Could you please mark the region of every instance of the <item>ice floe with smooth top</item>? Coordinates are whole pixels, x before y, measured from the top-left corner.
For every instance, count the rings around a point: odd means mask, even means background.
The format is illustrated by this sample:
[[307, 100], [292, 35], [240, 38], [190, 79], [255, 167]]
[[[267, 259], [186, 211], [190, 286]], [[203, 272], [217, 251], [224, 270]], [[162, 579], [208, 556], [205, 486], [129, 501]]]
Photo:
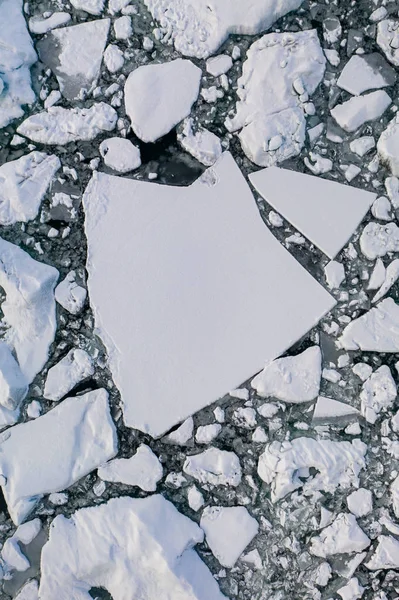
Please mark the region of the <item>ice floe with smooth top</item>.
[[85, 229], [88, 242], [87, 268], [90, 299], [98, 331], [107, 348], [110, 367], [122, 397], [125, 424], [158, 437], [175, 425], [236, 387], [286, 350], [312, 327], [335, 304], [334, 300], [277, 241], [262, 221], [247, 183], [230, 154], [226, 153], [190, 187], [175, 187], [99, 174], [93, 177], [84, 195]]
[[360, 349], [364, 351], [377, 352], [388, 352], [390, 353], [399, 352], [399, 306], [391, 297], [382, 301], [366, 313], [354, 320], [346, 326], [339, 340], [340, 346], [346, 350], [356, 350]]
[[155, 491], [159, 480], [163, 477], [163, 468], [158, 458], [150, 448], [146, 444], [141, 444], [134, 455], [129, 458], [116, 458], [98, 468], [98, 475], [102, 480], [112, 482], [118, 482], [127, 485], [140, 487], [144, 491], [151, 492]]

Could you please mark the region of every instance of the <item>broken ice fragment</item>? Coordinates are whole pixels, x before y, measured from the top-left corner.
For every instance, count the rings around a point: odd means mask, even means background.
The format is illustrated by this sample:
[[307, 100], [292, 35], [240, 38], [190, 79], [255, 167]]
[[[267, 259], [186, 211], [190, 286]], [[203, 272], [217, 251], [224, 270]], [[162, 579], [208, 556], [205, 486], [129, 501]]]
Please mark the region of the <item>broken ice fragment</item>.
[[397, 114], [389, 123], [386, 129], [381, 134], [377, 144], [378, 154], [380, 158], [390, 169], [394, 176], [399, 176], [399, 115]]
[[183, 471], [188, 475], [192, 476], [201, 483], [205, 484], [231, 486], [237, 486], [241, 481], [241, 467], [238, 456], [233, 452], [224, 451], [214, 447], [211, 447], [203, 452], [195, 455], [188, 456], [184, 462]]
[[276, 167], [272, 167], [250, 174], [249, 179], [256, 189], [266, 200], [270, 204], [332, 260], [348, 241], [376, 198], [376, 194], [314, 176]]
[[360, 238], [360, 248], [365, 257], [371, 260], [384, 256], [390, 252], [399, 252], [399, 227], [393, 222], [382, 224], [375, 222], [370, 222], [365, 227]]
[[144, 491], [151, 492], [155, 491], [159, 480], [163, 477], [163, 468], [158, 458], [147, 445], [141, 444], [134, 455], [128, 459], [124, 458], [120, 458], [114, 459], [98, 468], [98, 475], [103, 481], [118, 482], [127, 485], [140, 487]]
[[[90, 299], [99, 333], [107, 348], [110, 368], [122, 397], [125, 424], [158, 437], [190, 415], [226, 394], [262, 368], [264, 364], [284, 352], [319, 320], [334, 304], [334, 300], [279, 243], [263, 223], [248, 185], [231, 155], [227, 152], [190, 187], [175, 187], [99, 174], [94, 175], [84, 195], [85, 229], [88, 242], [87, 270]], [[242, 242], [237, 246], [237, 235]], [[292, 294], [294, 281], [296, 293]]]
[[331, 114], [336, 121], [345, 131], [350, 132], [356, 131], [363, 124], [377, 119], [381, 117], [391, 103], [391, 99], [387, 93], [381, 89], [361, 96], [354, 97], [341, 104], [336, 105], [331, 111]]
[[101, 156], [103, 157], [105, 165], [114, 170], [120, 173], [125, 173], [137, 169], [141, 164], [140, 151], [138, 147], [133, 144], [130, 140], [117, 137], [105, 139], [101, 144], [99, 148]]
[[386, 270], [383, 261], [378, 257], [375, 264], [372, 272], [370, 278], [369, 283], [367, 287], [368, 290], [374, 290], [380, 288], [383, 283], [384, 283], [386, 274]]
[[361, 136], [363, 137], [357, 138], [350, 143], [350, 150], [359, 156], [362, 157], [368, 152], [375, 147], [375, 140], [373, 136]]
[[186, 444], [191, 438], [193, 434], [194, 424], [192, 417], [187, 418], [180, 426], [168, 435], [166, 436], [165, 441], [173, 444], [182, 445]]
[[201, 127], [194, 132], [193, 131], [193, 120], [189, 118], [184, 121], [182, 130], [177, 137], [183, 148], [199, 161], [206, 166], [211, 166], [219, 159], [222, 154], [222, 146], [219, 138], [211, 132]]
[[49, 369], [46, 380], [44, 390], [44, 398], [54, 401], [58, 401], [74, 388], [77, 384], [93, 375], [94, 371], [93, 361], [89, 355], [84, 350], [78, 349], [71, 349], [68, 354], [55, 365]]
[[222, 54], [221, 55], [215, 56], [208, 59], [206, 63], [206, 69], [208, 73], [215, 77], [219, 77], [221, 75], [225, 73], [232, 67], [233, 63], [232, 59], [229, 55]]
[[125, 102], [126, 112], [130, 119], [134, 133], [145, 142], [153, 142], [165, 135], [180, 122], [189, 115], [192, 105], [198, 98], [201, 75], [201, 70], [189, 60], [178, 59], [167, 63], [144, 65], [131, 72], [125, 84]]
[[[305, 139], [305, 106], [303, 97], [309, 98], [315, 91], [323, 77], [326, 61], [315, 30], [292, 33], [273, 33], [266, 35], [251, 45], [243, 66], [243, 75], [238, 81], [239, 88], [237, 93], [240, 99], [236, 104], [236, 117], [226, 119], [225, 124], [230, 133], [240, 130], [239, 136], [244, 152], [255, 164], [268, 167], [298, 154], [303, 146]], [[269, 81], [274, 81], [275, 85], [271, 86]]]
[[352, 94], [357, 96], [366, 91], [372, 90], [394, 85], [396, 81], [396, 75], [395, 71], [384, 59], [377, 51], [376, 53], [361, 55], [353, 55], [343, 69], [337, 82], [338, 87], [347, 91]]
[[1, 551], [1, 557], [6, 565], [7, 570], [12, 569], [21, 572], [28, 570], [31, 566], [29, 561], [22, 552], [19, 543], [21, 542], [25, 545], [30, 544], [38, 534], [41, 528], [41, 522], [38, 518], [19, 526], [13, 535], [5, 541]]
[[399, 21], [388, 19], [380, 22], [377, 27], [377, 43], [384, 53], [386, 57], [391, 63], [397, 67], [399, 66], [399, 33], [398, 29]]
[[319, 536], [312, 538], [310, 552], [319, 557], [325, 558], [337, 554], [356, 552], [360, 552], [370, 545], [370, 540], [357, 523], [354, 514], [340, 513], [331, 525], [324, 529]]
[[86, 12], [91, 15], [98, 16], [103, 12], [105, 0], [70, 0], [73, 7], [78, 10], [82, 10]]
[[82, 600], [91, 600], [90, 590], [94, 587], [106, 589], [114, 600], [128, 600], [126, 598], [200, 600], [226, 600], [209, 570], [192, 548], [203, 540], [203, 533], [198, 525], [182, 514], [169, 502], [158, 494], [142, 499], [125, 497], [115, 498], [102, 505], [78, 510], [68, 519], [61, 515], [57, 516], [51, 524], [49, 540], [43, 548], [41, 559], [41, 579], [39, 595], [41, 600], [70, 600], [74, 598]]
[[342, 587], [337, 590], [337, 594], [341, 596], [342, 600], [358, 600], [362, 597], [365, 590], [360, 584], [357, 578], [355, 577], [350, 579], [346, 585]]
[[390, 535], [382, 535], [378, 537], [378, 544], [376, 549], [370, 560], [366, 563], [366, 567], [371, 570], [390, 569], [399, 569], [399, 541], [394, 537]]
[[88, 93], [94, 89], [100, 74], [101, 62], [107, 39], [110, 23], [110, 19], [101, 19], [52, 30], [38, 45], [41, 60], [53, 71], [57, 79], [62, 95], [68, 100], [75, 100], [80, 98], [82, 87]]
[[222, 428], [220, 424], [211, 424], [203, 426], [198, 426], [195, 438], [197, 443], [203, 444], [207, 444], [213, 441], [217, 437], [220, 432]]
[[71, 20], [71, 15], [66, 12], [53, 12], [51, 15], [46, 17], [38, 15], [34, 16], [29, 19], [29, 30], [37, 35], [42, 35], [55, 28], [63, 25], [67, 23]]
[[18, 408], [20, 404], [27, 394], [28, 388], [28, 383], [17, 362], [11, 352], [10, 348], [4, 343], [0, 341], [0, 404], [7, 409], [12, 411]]
[[19, 222], [26, 222], [33, 219], [37, 216], [41, 202], [56, 172], [61, 166], [60, 160], [55, 156], [35, 151], [16, 160], [5, 163], [0, 167], [0, 224], [9, 225]]
[[62, 145], [81, 140], [84, 141], [89, 141], [93, 139], [102, 132], [108, 132], [114, 130], [117, 120], [117, 113], [112, 107], [104, 103], [98, 103], [89, 108], [66, 108], [53, 106], [46, 111], [28, 117], [18, 128], [18, 133], [36, 142], [44, 144]]
[[319, 346], [313, 346], [298, 355], [285, 357], [277, 359], [265, 367], [266, 368], [252, 380], [251, 385], [261, 397], [274, 397], [285, 402], [294, 403], [308, 402], [316, 398], [319, 392], [321, 373], [321, 354]]
[[75, 398], [68, 398], [44, 415], [34, 420], [13, 427], [0, 436], [0, 471], [5, 479], [2, 486], [9, 513], [14, 523], [18, 525], [23, 522], [44, 494], [60, 491], [68, 487], [103, 463], [112, 458], [117, 452], [117, 440], [115, 427], [110, 415], [107, 393], [103, 388]]
[[356, 350], [360, 349], [364, 351], [379, 352], [399, 352], [399, 307], [391, 297], [380, 302], [380, 304], [347, 325], [339, 339], [339, 343], [341, 347], [347, 350]]
[[301, 5], [303, 0], [270, 0], [266, 3], [262, 0], [253, 0], [249, 6], [241, 0], [231, 0], [227, 3], [204, 0], [145, 0], [146, 5], [155, 20], [159, 21], [160, 25], [165, 33], [165, 42], [173, 40], [176, 50], [186, 56], [193, 56], [199, 58], [206, 58], [217, 51], [230, 34], [254, 35], [268, 29], [274, 22], [287, 13], [296, 9]]
[[76, 282], [76, 275], [75, 271], [70, 271], [62, 282], [59, 283], [55, 289], [55, 299], [65, 310], [74, 315], [79, 314], [83, 308], [87, 295], [87, 290]]
[[396, 384], [393, 378], [390, 370], [387, 365], [381, 365], [364, 383], [360, 394], [361, 406], [361, 410], [362, 414], [369, 423], [375, 423], [380, 412], [385, 412], [392, 407], [397, 395], [397, 391]]
[[358, 410], [347, 404], [327, 397], [319, 396], [316, 403], [312, 421], [316, 423], [324, 422], [323, 423], [335, 422], [338, 420], [348, 420], [352, 419], [360, 414]]
[[345, 270], [343, 264], [336, 261], [331, 261], [325, 266], [324, 271], [325, 275], [327, 284], [330, 289], [338, 289], [343, 281], [345, 280]]
[[228, 507], [208, 506], [204, 510], [201, 517], [200, 525], [206, 536], [206, 541], [212, 552], [222, 566], [232, 568], [235, 564], [239, 557], [258, 532], [259, 526], [257, 522], [248, 512], [246, 508], [242, 506]]
[[380, 288], [373, 298], [371, 302], [375, 303], [382, 299], [388, 292], [394, 284], [395, 284], [399, 277], [399, 259], [395, 259], [387, 266], [386, 273], [384, 281]]
[[369, 490], [364, 488], [360, 488], [353, 492], [347, 497], [347, 501], [348, 507], [351, 513], [358, 517], [362, 517], [368, 514], [372, 511], [373, 507], [372, 500], [372, 492]]

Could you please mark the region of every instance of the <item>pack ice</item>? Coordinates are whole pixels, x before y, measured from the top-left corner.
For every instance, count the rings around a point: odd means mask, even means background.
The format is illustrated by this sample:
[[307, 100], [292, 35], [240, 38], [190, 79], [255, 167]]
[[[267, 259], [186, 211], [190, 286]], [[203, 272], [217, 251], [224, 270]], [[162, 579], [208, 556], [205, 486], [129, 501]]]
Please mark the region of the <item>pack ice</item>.
[[28, 32], [25, 19], [22, 11], [23, 5], [23, 0], [2, 0], [0, 6], [0, 128], [5, 127], [14, 119], [21, 117], [24, 113], [22, 106], [26, 104], [32, 104], [35, 100], [35, 95], [31, 87], [30, 67], [36, 62], [37, 58], [32, 41]]
[[114, 600], [126, 600], [130, 598], [173, 600], [221, 600], [225, 599], [211, 573], [192, 547], [203, 541], [204, 534], [198, 525], [182, 514], [169, 502], [158, 494], [142, 499], [125, 497], [115, 498], [100, 506], [85, 508], [77, 511], [68, 519], [61, 515], [57, 516], [51, 524], [49, 540], [43, 548], [41, 559], [41, 580], [39, 594], [40, 600], [68, 600], [72, 599], [89, 600], [93, 597], [89, 593], [92, 587], [101, 587], [107, 590]]
[[111, 370], [122, 397], [125, 424], [158, 437], [193, 413], [214, 401], [241, 383], [283, 352], [310, 329], [334, 304], [334, 300], [277, 241], [261, 220], [248, 185], [230, 154], [226, 153], [190, 187], [173, 187], [101, 174], [94, 175], [84, 195], [85, 227], [88, 244], [89, 295], [99, 333], [107, 348]]
[[256, 0], [211, 0], [144, 0], [154, 19], [159, 22], [161, 29], [165, 34], [165, 42], [173, 42], [176, 49], [184, 55], [199, 58], [206, 58], [210, 55], [215, 53], [230, 34], [254, 35], [266, 30], [277, 20], [287, 13], [296, 9], [301, 5], [303, 0]]
[[230, 132], [241, 130], [239, 136], [243, 150], [250, 160], [258, 165], [268, 167], [298, 154], [302, 148], [305, 140], [306, 113], [309, 108], [309, 96], [314, 93], [323, 77], [326, 61], [315, 29], [296, 33], [273, 33], [266, 35], [252, 45], [248, 51], [246, 60], [243, 65], [243, 75], [238, 81], [236, 115], [232, 118], [226, 118], [225, 125]]

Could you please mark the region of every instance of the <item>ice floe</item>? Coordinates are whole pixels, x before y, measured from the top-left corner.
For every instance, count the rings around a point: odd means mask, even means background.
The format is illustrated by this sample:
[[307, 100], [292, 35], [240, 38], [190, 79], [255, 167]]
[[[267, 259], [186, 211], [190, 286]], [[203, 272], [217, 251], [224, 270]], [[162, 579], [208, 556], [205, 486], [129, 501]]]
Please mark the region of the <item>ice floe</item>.
[[219, 138], [211, 132], [201, 127], [196, 128], [193, 132], [193, 120], [189, 118], [184, 121], [182, 131], [178, 135], [178, 140], [184, 149], [200, 162], [206, 166], [211, 166], [219, 159], [222, 154], [222, 146]]
[[200, 525], [205, 533], [206, 541], [212, 552], [222, 566], [230, 568], [233, 567], [242, 553], [258, 532], [259, 524], [249, 513], [245, 507], [241, 506], [229, 507], [209, 506], [204, 509], [201, 518]]
[[28, 32], [23, 12], [23, 0], [2, 0], [0, 8], [0, 128], [6, 127], [13, 119], [22, 117], [24, 113], [22, 106], [26, 104], [31, 104], [36, 100], [31, 85], [30, 67], [38, 60], [32, 41]]
[[95, 16], [99, 16], [102, 12], [104, 8], [105, 0], [70, 0], [73, 7], [78, 10], [82, 10], [90, 14]]
[[365, 516], [371, 512], [373, 508], [372, 493], [370, 490], [364, 488], [360, 488], [350, 494], [347, 498], [347, 502], [350, 512], [359, 518]]
[[380, 535], [378, 538], [378, 544], [373, 554], [370, 559], [366, 564], [367, 568], [371, 570], [390, 569], [399, 569], [399, 541], [394, 537], [390, 535]]
[[373, 260], [378, 257], [382, 257], [391, 252], [399, 252], [399, 227], [393, 222], [382, 224], [374, 222], [370, 222], [366, 226], [363, 231], [360, 238], [360, 247], [362, 252], [366, 258]]
[[[271, 485], [271, 498], [274, 503], [298, 488], [303, 487], [303, 493], [308, 494], [313, 491], [322, 490], [332, 492], [339, 486], [345, 488], [359, 485], [358, 475], [361, 469], [365, 467], [365, 457], [367, 446], [359, 440], [355, 440], [351, 443], [346, 441], [338, 442], [301, 437], [288, 442], [271, 442], [259, 458], [258, 473], [262, 480]], [[301, 478], [309, 476], [309, 470], [312, 466], [319, 472], [304, 483]]]
[[338, 420], [352, 420], [355, 416], [355, 418], [360, 415], [359, 411], [350, 405], [324, 396], [319, 396], [316, 403], [312, 420], [317, 424], [322, 422], [324, 423], [335, 422]]
[[333, 523], [324, 529], [320, 535], [311, 540], [311, 544], [310, 552], [315, 555], [324, 558], [337, 554], [356, 552], [360, 552], [370, 545], [370, 540], [357, 523], [355, 516], [353, 514], [339, 513]]
[[[107, 348], [110, 367], [122, 395], [125, 424], [159, 437], [185, 418], [233, 389], [287, 349], [317, 322], [334, 304], [334, 300], [277, 241], [261, 220], [248, 185], [230, 154], [226, 153], [202, 177], [189, 187], [173, 187], [98, 174], [93, 177], [84, 195], [85, 226], [88, 243], [89, 294], [98, 330]], [[115, 269], [115, 263], [121, 263], [121, 268]], [[237, 245], [237, 235], [242, 243]], [[292, 294], [294, 282], [296, 293]]]
[[36, 142], [44, 144], [61, 145], [81, 140], [88, 141], [93, 139], [101, 133], [112, 131], [115, 127], [117, 119], [117, 114], [114, 108], [105, 103], [98, 103], [89, 108], [66, 108], [53, 106], [46, 111], [28, 117], [18, 128], [18, 133]]
[[16, 160], [5, 163], [0, 167], [0, 224], [5, 225], [10, 225], [19, 221], [26, 222], [33, 219], [37, 216], [41, 202], [55, 174], [61, 166], [60, 160], [57, 156], [35, 151]]
[[65, 310], [74, 315], [79, 314], [83, 308], [87, 295], [87, 290], [76, 282], [76, 271], [70, 271], [66, 276], [64, 280], [59, 283], [55, 289], [55, 299]]
[[29, 25], [29, 30], [33, 33], [37, 35], [42, 35], [50, 31], [55, 28], [59, 27], [68, 23], [71, 19], [71, 15], [66, 12], [53, 12], [51, 15], [46, 17], [37, 15], [30, 18], [28, 23]]
[[94, 374], [94, 367], [92, 359], [83, 349], [71, 349], [65, 357], [61, 359], [58, 363], [49, 369], [46, 380], [43, 394], [45, 398], [55, 401], [59, 401], [78, 384]]
[[169, 502], [158, 494], [145, 499], [115, 498], [100, 506], [85, 508], [77, 511], [68, 519], [61, 515], [55, 518], [51, 526], [49, 540], [43, 549], [41, 560], [41, 580], [39, 594], [40, 600], [69, 600], [73, 597], [89, 600], [93, 597], [89, 593], [92, 587], [107, 589], [114, 600], [127, 600], [126, 592], [131, 597], [195, 600], [221, 600], [225, 599], [211, 573], [192, 547], [203, 541], [203, 533], [198, 525], [182, 514]]
[[198, 97], [202, 71], [189, 60], [177, 59], [168, 63], [145, 65], [138, 68], [131, 72], [125, 84], [125, 102], [126, 112], [130, 119], [134, 133], [145, 142], [153, 142], [165, 135], [174, 127], [189, 115], [192, 106]]
[[214, 447], [211, 447], [201, 453], [189, 456], [186, 459], [183, 466], [183, 470], [186, 474], [191, 476], [201, 483], [205, 484], [229, 486], [237, 486], [241, 481], [242, 472], [240, 462], [238, 456], [233, 452], [224, 451]]
[[[238, 81], [238, 98], [235, 117], [226, 119], [225, 124], [230, 133], [240, 130], [239, 136], [244, 153], [256, 164], [267, 167], [297, 155], [302, 148], [305, 140], [306, 106], [323, 77], [326, 61], [315, 30], [294, 33], [273, 33], [266, 35], [252, 45], [248, 51], [246, 60], [243, 65], [243, 75]], [[275, 82], [271, 87], [270, 81]]]
[[122, 458], [114, 459], [98, 468], [98, 475], [102, 480], [112, 482], [119, 482], [127, 485], [140, 487], [144, 491], [151, 492], [155, 491], [159, 480], [163, 477], [163, 468], [158, 458], [147, 445], [141, 444], [134, 455], [128, 459]]
[[360, 96], [355, 96], [341, 104], [336, 105], [331, 111], [331, 114], [338, 124], [347, 132], [354, 132], [365, 123], [379, 119], [391, 104], [391, 97], [383, 90], [379, 90]]
[[220, 1], [198, 0], [145, 0], [146, 5], [165, 33], [165, 42], [172, 41], [176, 49], [184, 55], [200, 58], [206, 58], [210, 55], [215, 53], [230, 34], [238, 34], [253, 35], [266, 30], [276, 21], [285, 14], [296, 9], [301, 5], [303, 0], [270, 0], [266, 3], [262, 0], [253, 0], [250, 4], [244, 3], [240, 0], [224, 0]]
[[390, 122], [385, 130], [381, 134], [377, 144], [378, 153], [381, 159], [390, 169], [394, 176], [399, 176], [399, 115], [396, 115]]
[[366, 91], [372, 90], [394, 85], [396, 81], [396, 75], [395, 71], [378, 52], [370, 54], [352, 56], [342, 71], [337, 82], [338, 87], [342, 88], [352, 94], [357, 96]]
[[140, 151], [138, 147], [134, 145], [131, 141], [123, 138], [114, 137], [104, 140], [100, 145], [99, 150], [104, 160], [104, 164], [111, 169], [120, 173], [125, 173], [137, 169], [141, 164]]
[[364, 383], [360, 394], [361, 406], [361, 412], [368, 422], [375, 423], [380, 412], [385, 412], [392, 407], [397, 395], [397, 388], [388, 365], [381, 365]]
[[346, 326], [339, 340], [340, 346], [347, 350], [359, 350], [377, 352], [399, 352], [399, 307], [391, 297], [380, 302], [377, 307], [374, 307], [366, 313], [354, 320]]
[[3, 477], [2, 487], [8, 510], [13, 522], [18, 525], [24, 521], [44, 494], [61, 491], [117, 454], [116, 430], [109, 411], [107, 392], [103, 388], [75, 398], [68, 398], [44, 415], [32, 421], [17, 425], [3, 433], [0, 438], [0, 472]]
[[398, 29], [399, 25], [399, 21], [391, 19], [386, 19], [377, 24], [377, 36], [376, 40], [378, 45], [384, 53], [386, 57], [394, 66], [399, 67], [399, 33]]
[[304, 235], [326, 254], [332, 260], [348, 241], [376, 198], [376, 194], [367, 191], [317, 177], [277, 167], [273, 167], [252, 173], [249, 178], [251, 182], [259, 193], [264, 197], [266, 201], [289, 221]]

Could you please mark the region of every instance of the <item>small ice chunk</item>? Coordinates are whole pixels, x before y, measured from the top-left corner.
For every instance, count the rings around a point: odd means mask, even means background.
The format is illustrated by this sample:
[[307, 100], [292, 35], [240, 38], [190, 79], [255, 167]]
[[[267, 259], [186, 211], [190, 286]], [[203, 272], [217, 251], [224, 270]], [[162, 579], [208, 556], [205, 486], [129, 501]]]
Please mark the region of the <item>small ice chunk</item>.
[[369, 365], [365, 363], [360, 362], [360, 363], [355, 364], [352, 369], [353, 373], [359, 377], [363, 382], [367, 380], [370, 376], [372, 373], [372, 367]]
[[7, 409], [12, 410], [17, 409], [26, 395], [28, 390], [28, 383], [12, 353], [7, 344], [0, 342], [0, 404]]
[[327, 397], [319, 396], [316, 403], [313, 415], [313, 422], [333, 422], [339, 419], [356, 417], [360, 414], [358, 410], [347, 404]]
[[176, 429], [168, 435], [166, 436], [165, 440], [173, 444], [180, 445], [185, 445], [191, 438], [193, 434], [194, 424], [192, 417], [189, 417]]
[[391, 208], [392, 210], [391, 204], [389, 200], [386, 196], [379, 196], [374, 202], [371, 209], [373, 216], [377, 219], [385, 221], [391, 221], [392, 217]]
[[382, 535], [378, 537], [378, 544], [376, 549], [370, 560], [365, 564], [368, 569], [372, 570], [389, 569], [393, 569], [395, 570], [399, 568], [399, 541], [391, 535]]
[[34, 400], [28, 404], [26, 412], [27, 412], [27, 416], [32, 419], [36, 419], [40, 416], [42, 412], [42, 408], [40, 402], [36, 400]]
[[361, 96], [354, 97], [341, 104], [337, 105], [331, 110], [331, 114], [336, 121], [345, 131], [350, 132], [356, 131], [362, 124], [379, 119], [391, 104], [391, 99], [387, 93], [381, 89]]
[[203, 452], [195, 455], [188, 456], [185, 461], [183, 466], [183, 470], [186, 474], [191, 476], [201, 483], [205, 484], [229, 486], [237, 486], [241, 481], [241, 467], [238, 456], [233, 452], [224, 451], [214, 447], [211, 447]]
[[6, 564], [8, 569], [15, 569], [16, 571], [23, 572], [29, 569], [31, 565], [29, 561], [22, 552], [19, 543], [21, 542], [25, 545], [29, 545], [41, 530], [41, 522], [38, 518], [19, 526], [13, 535], [5, 541], [1, 551], [1, 557]]
[[188, 490], [187, 494], [188, 498], [188, 501], [190, 508], [196, 512], [204, 505], [205, 501], [203, 495], [197, 488], [194, 484]]
[[253, 442], [258, 443], [263, 443], [267, 441], [268, 441], [268, 436], [265, 431], [263, 427], [259, 426], [258, 425], [254, 431], [251, 438]]
[[247, 429], [250, 429], [255, 427], [257, 423], [256, 416], [256, 412], [253, 408], [249, 407], [240, 407], [234, 411], [233, 415], [233, 419], [234, 423], [240, 427], [243, 427]]
[[144, 65], [132, 71], [127, 79], [125, 86], [125, 102], [126, 112], [131, 121], [132, 128], [137, 137], [145, 142], [153, 142], [165, 135], [180, 122], [189, 115], [192, 106], [198, 97], [202, 71], [189, 60], [177, 59], [170, 62], [158, 64]]
[[345, 170], [345, 176], [346, 180], [350, 183], [361, 171], [361, 169], [358, 165], [350, 164]]
[[94, 370], [93, 361], [86, 351], [79, 349], [71, 349], [68, 354], [55, 365], [49, 369], [46, 380], [44, 390], [44, 398], [54, 401], [59, 401], [78, 384], [94, 374]]
[[44, 108], [47, 109], [59, 102], [62, 96], [59, 90], [52, 90], [44, 102]]
[[[63, 490], [100, 465], [117, 454], [117, 443], [116, 430], [110, 414], [107, 391], [100, 389], [75, 398], [68, 398], [38, 419], [17, 425], [3, 433], [0, 442], [0, 471], [6, 481], [1, 485], [9, 513], [14, 523], [18, 525], [23, 522], [44, 494]], [[37, 469], [37, 465], [45, 465], [46, 468]]]
[[329, 17], [323, 20], [323, 36], [326, 42], [330, 44], [334, 44], [334, 43], [338, 42], [342, 34], [342, 27], [340, 22], [337, 17]]
[[247, 389], [243, 388], [239, 389], [233, 390], [229, 392], [229, 395], [235, 398], [246, 401], [249, 399], [249, 392]]
[[380, 53], [376, 52], [375, 53], [362, 55], [353, 55], [343, 69], [337, 82], [337, 86], [356, 96], [373, 89], [378, 89], [389, 86], [394, 85], [396, 81], [396, 75], [395, 71], [385, 60]]
[[378, 45], [384, 53], [386, 57], [394, 66], [399, 67], [399, 34], [397, 21], [389, 18], [378, 23], [377, 30], [377, 36], [376, 40]]
[[125, 173], [137, 169], [141, 164], [140, 149], [129, 140], [124, 138], [115, 137], [104, 140], [101, 144], [99, 148], [101, 156], [103, 157], [105, 165], [114, 170], [120, 173]]
[[79, 314], [83, 308], [87, 295], [87, 290], [83, 287], [77, 284], [75, 271], [70, 271], [62, 282], [59, 283], [55, 290], [55, 299], [65, 310], [74, 315]]
[[337, 594], [341, 596], [342, 600], [358, 600], [362, 597], [365, 590], [360, 584], [357, 578], [353, 576], [353, 578], [349, 580], [347, 584], [337, 590]]
[[373, 510], [372, 493], [370, 490], [364, 488], [360, 488], [353, 492], [347, 497], [347, 501], [348, 507], [351, 513], [358, 517], [363, 517], [370, 513]]
[[118, 40], [126, 40], [130, 38], [133, 32], [132, 26], [131, 17], [127, 15], [123, 15], [125, 16], [120, 17], [115, 20], [113, 25], [114, 29], [115, 38]]
[[55, 28], [67, 24], [71, 19], [71, 15], [66, 12], [53, 12], [50, 16], [46, 17], [36, 16], [31, 17], [28, 22], [29, 30], [33, 33], [37, 35], [42, 35], [50, 31]]
[[359, 318], [355, 319], [347, 325], [339, 339], [340, 346], [347, 350], [356, 350], [360, 349], [364, 351], [379, 352], [399, 352], [399, 307], [392, 298], [388, 298], [381, 301], [378, 306], [373, 308]]
[[341, 60], [338, 51], [334, 49], [328, 49], [324, 48], [323, 50], [326, 57], [328, 61], [332, 66], [337, 67], [340, 63]]
[[213, 441], [219, 434], [222, 428], [220, 424], [208, 424], [210, 425], [200, 426], [197, 429], [195, 437], [197, 443], [202, 444], [207, 444]]
[[392, 204], [395, 209], [399, 208], [399, 180], [396, 176], [386, 177], [384, 184], [388, 197]]
[[285, 402], [294, 403], [308, 402], [316, 398], [319, 392], [321, 373], [321, 355], [319, 346], [313, 346], [296, 356], [290, 356], [278, 359], [272, 362], [260, 373], [252, 380], [251, 385], [261, 397], [275, 397]]
[[[394, 177], [399, 176], [399, 114], [396, 115], [389, 123], [385, 130], [381, 134], [377, 144], [378, 154], [382, 162], [384, 162], [390, 169]], [[394, 205], [396, 209], [395, 203]]]
[[361, 157], [365, 156], [365, 154], [375, 147], [375, 140], [373, 136], [361, 136], [363, 137], [357, 138], [350, 143], [350, 147], [351, 151]]
[[223, 54], [209, 58], [206, 62], [206, 71], [216, 78], [223, 74], [227, 72], [233, 65], [233, 61], [231, 57], [227, 55]]
[[313, 174], [317, 175], [326, 173], [332, 170], [333, 166], [333, 162], [331, 160], [311, 151], [309, 154], [310, 160], [306, 157], [304, 158], [304, 162], [307, 167]]
[[66, 108], [54, 106], [47, 110], [31, 116], [24, 120], [18, 128], [18, 133], [38, 143], [62, 145], [81, 140], [84, 141], [90, 141], [101, 133], [112, 131], [115, 127], [117, 120], [117, 113], [112, 107], [105, 103], [98, 103], [89, 108]]
[[386, 365], [381, 365], [364, 383], [360, 394], [361, 406], [361, 410], [362, 414], [369, 423], [375, 423], [380, 412], [385, 412], [392, 407], [397, 395], [397, 388], [389, 367]]
[[396, 282], [399, 277], [399, 259], [394, 259], [387, 267], [384, 281], [380, 288], [373, 298], [371, 302], [375, 303], [382, 299], [388, 292]]
[[73, 7], [78, 10], [82, 10], [94, 16], [100, 16], [104, 8], [105, 0], [70, 0]]
[[103, 57], [105, 65], [110, 73], [114, 74], [122, 68], [124, 64], [124, 55], [121, 49], [117, 45], [113, 44], [109, 44], [105, 50]]
[[66, 493], [60, 492], [51, 493], [48, 497], [49, 502], [54, 505], [56, 506], [60, 506], [66, 504], [68, 501], [68, 496]]
[[370, 278], [369, 283], [367, 287], [368, 290], [374, 290], [380, 288], [383, 283], [384, 283], [386, 274], [386, 270], [383, 261], [378, 257], [375, 264], [372, 272]]
[[324, 558], [338, 554], [360, 552], [370, 545], [370, 540], [357, 523], [354, 514], [340, 513], [331, 525], [324, 529], [319, 536], [312, 538], [310, 552], [316, 556]]
[[183, 148], [199, 161], [206, 166], [211, 166], [219, 159], [222, 154], [222, 146], [219, 138], [211, 132], [201, 127], [194, 133], [192, 128], [193, 126], [193, 120], [189, 118], [184, 122], [184, 126], [181, 133], [179, 133], [177, 137]]
[[263, 569], [263, 564], [258, 550], [254, 549], [245, 555], [241, 557], [241, 561], [248, 565], [256, 570], [260, 570]]
[[228, 507], [210, 506], [205, 508], [201, 516], [200, 525], [205, 533], [206, 541], [212, 552], [222, 566], [232, 568], [235, 564], [242, 553], [258, 532], [259, 527], [258, 523], [249, 513], [244, 506]]
[[98, 468], [98, 475], [102, 480], [107, 481], [121, 483], [127, 485], [140, 487], [143, 491], [152, 492], [156, 491], [157, 483], [163, 476], [163, 468], [158, 458], [147, 445], [141, 444], [134, 455], [128, 459], [122, 458], [116, 458]]
[[375, 222], [370, 222], [364, 228], [360, 238], [360, 247], [362, 252], [365, 257], [371, 260], [384, 256], [390, 252], [399, 252], [399, 227], [393, 222], [382, 224]]
[[344, 266], [340, 263], [336, 261], [330, 261], [324, 268], [325, 275], [327, 284], [330, 289], [338, 289], [343, 281], [345, 280], [345, 271]]

